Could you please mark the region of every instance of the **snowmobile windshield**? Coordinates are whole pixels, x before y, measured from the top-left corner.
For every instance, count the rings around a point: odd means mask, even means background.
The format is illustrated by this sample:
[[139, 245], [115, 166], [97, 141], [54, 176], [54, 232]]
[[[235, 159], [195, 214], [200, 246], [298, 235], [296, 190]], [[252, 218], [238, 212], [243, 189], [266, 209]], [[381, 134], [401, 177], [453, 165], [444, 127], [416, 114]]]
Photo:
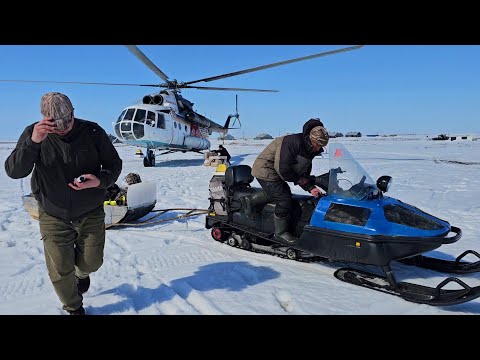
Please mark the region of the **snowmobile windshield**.
[[336, 197], [361, 200], [369, 197], [369, 194], [373, 194], [378, 195], [378, 190], [373, 179], [368, 174], [362, 166], [356, 161], [348, 150], [341, 143], [330, 143], [329, 148], [329, 164], [330, 170], [328, 190], [328, 195], [335, 195]]

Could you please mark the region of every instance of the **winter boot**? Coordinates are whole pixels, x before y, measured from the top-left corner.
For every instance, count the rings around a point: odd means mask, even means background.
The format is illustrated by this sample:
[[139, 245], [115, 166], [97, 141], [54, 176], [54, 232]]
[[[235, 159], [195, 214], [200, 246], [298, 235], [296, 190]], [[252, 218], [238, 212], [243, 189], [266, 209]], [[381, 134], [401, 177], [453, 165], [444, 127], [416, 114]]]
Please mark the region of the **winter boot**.
[[288, 232], [290, 216], [282, 217], [277, 217], [276, 213], [274, 215], [275, 237], [275, 238], [284, 243], [292, 245], [296, 242], [297, 238]]
[[87, 278], [81, 279], [76, 276], [77, 285], [78, 293], [81, 295], [85, 293], [89, 289], [90, 283], [90, 278], [89, 276], [85, 277]]
[[83, 307], [84, 306], [80, 306], [78, 309], [70, 311], [68, 311], [70, 315], [86, 315], [85, 311]]

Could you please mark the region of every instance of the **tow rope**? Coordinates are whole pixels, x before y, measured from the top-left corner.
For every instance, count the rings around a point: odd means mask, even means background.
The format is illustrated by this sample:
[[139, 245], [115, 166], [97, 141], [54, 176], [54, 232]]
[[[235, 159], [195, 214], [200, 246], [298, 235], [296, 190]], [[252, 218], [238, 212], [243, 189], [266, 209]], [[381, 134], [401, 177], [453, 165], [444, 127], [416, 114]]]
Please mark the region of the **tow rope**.
[[[133, 223], [121, 223], [111, 224], [108, 228], [119, 226], [138, 226], [162, 223], [178, 219], [181, 219], [200, 215], [208, 213], [208, 209], [186, 208], [170, 208], [168, 209], [162, 209], [152, 210], [151, 213], [156, 212], [159, 213], [149, 218], [139, 222]], [[184, 214], [182, 214], [175, 217], [153, 221], [152, 220], [170, 211], [188, 211]]]

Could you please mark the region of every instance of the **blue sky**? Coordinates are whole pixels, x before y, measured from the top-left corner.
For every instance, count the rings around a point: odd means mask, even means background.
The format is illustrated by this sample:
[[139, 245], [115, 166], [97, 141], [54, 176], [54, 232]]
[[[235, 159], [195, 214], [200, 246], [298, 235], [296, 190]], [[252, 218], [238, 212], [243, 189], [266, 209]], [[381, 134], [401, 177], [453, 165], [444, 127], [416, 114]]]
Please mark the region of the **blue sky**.
[[[443, 45], [439, 46], [423, 45], [367, 45], [361, 49], [197, 85], [212, 86], [275, 89], [280, 93], [253, 93], [239, 92], [239, 111], [243, 129], [230, 131], [235, 137], [252, 137], [263, 131], [275, 136], [290, 132], [300, 132], [305, 121], [312, 117], [320, 117], [329, 131], [359, 131], [365, 134], [415, 133], [420, 134], [459, 133], [480, 133], [480, 46]], [[154, 84], [163, 82], [122, 45], [31, 45], [1, 45], [0, 50], [0, 79], [136, 83]], [[39, 105], [41, 96], [47, 91], [58, 91], [67, 94], [73, 102], [78, 117], [97, 122], [112, 134], [111, 124], [125, 107], [133, 104], [146, 94], [155, 92], [155, 88], [52, 84], [0, 83], [0, 107], [2, 111], [0, 123], [4, 125], [0, 140], [16, 140], [26, 126], [41, 119]], [[343, 47], [348, 45], [214, 45], [210, 46], [194, 45], [137, 45], [171, 79], [189, 81]], [[193, 102], [197, 111], [220, 123], [235, 110], [235, 92], [215, 91], [183, 90], [182, 95]]]

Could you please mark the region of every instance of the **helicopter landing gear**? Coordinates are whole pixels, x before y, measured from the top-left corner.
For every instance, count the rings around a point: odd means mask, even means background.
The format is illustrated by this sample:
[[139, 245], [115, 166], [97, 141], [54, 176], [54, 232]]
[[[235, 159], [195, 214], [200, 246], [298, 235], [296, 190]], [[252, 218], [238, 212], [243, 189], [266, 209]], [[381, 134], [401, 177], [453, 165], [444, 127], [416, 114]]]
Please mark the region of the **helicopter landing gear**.
[[143, 160], [144, 166], [145, 167], [154, 167], [155, 165], [155, 154], [153, 150], [148, 150], [146, 155]]

